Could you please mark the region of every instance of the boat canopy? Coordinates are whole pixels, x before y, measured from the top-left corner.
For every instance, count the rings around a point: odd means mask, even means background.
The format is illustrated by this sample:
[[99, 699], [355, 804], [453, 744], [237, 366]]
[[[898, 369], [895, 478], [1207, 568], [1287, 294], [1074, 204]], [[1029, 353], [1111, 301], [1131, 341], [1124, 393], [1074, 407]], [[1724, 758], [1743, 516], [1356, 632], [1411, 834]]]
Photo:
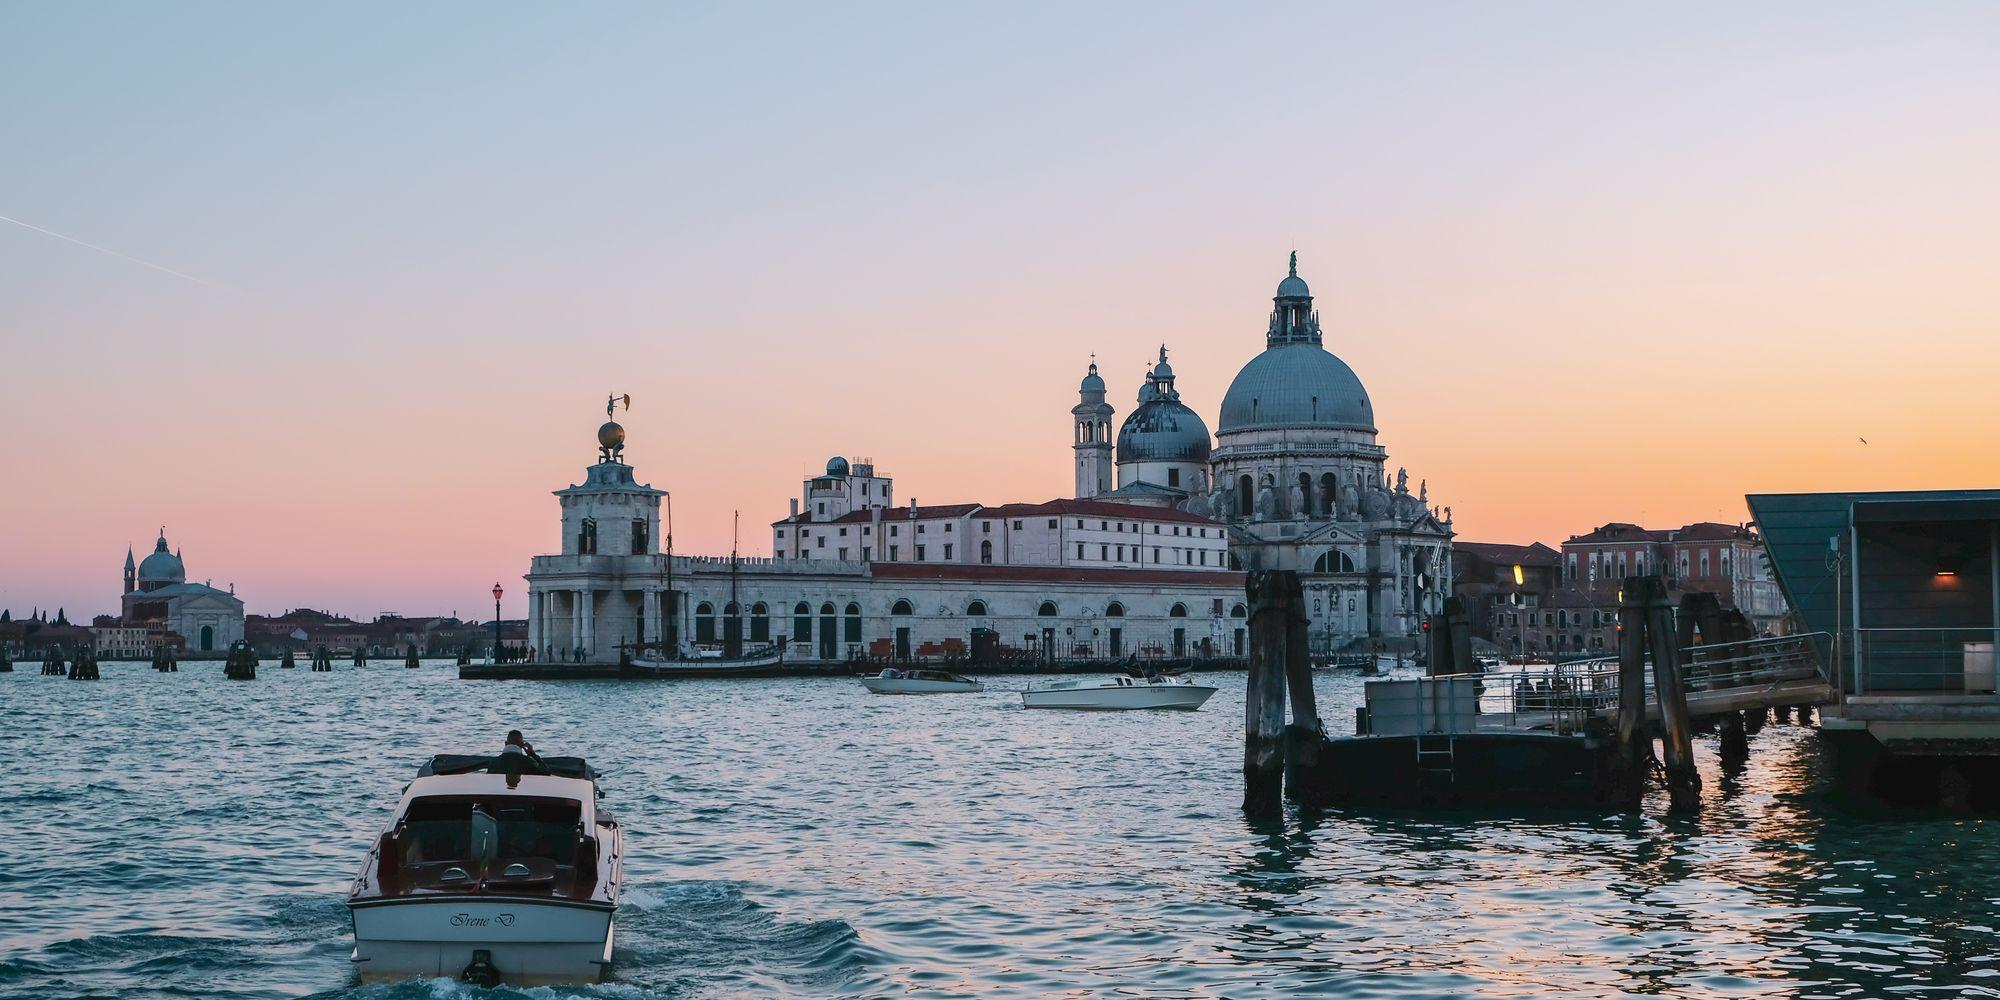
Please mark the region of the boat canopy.
[[[506, 774], [519, 768], [510, 768], [500, 755], [437, 754], [420, 766], [418, 777], [480, 773]], [[550, 776], [590, 780], [595, 780], [599, 775], [582, 757], [549, 756], [539, 759]]]

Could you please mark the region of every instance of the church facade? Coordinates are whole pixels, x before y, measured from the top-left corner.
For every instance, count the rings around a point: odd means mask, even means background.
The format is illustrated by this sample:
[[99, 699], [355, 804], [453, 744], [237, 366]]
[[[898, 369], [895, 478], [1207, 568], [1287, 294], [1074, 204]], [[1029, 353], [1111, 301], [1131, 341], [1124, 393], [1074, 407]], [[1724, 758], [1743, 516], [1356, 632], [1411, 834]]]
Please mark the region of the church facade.
[[121, 620], [124, 627], [162, 629], [181, 635], [189, 652], [223, 651], [244, 637], [244, 604], [233, 592], [187, 581], [185, 566], [178, 551], [170, 551], [162, 529], [153, 551], [142, 561], [135, 564], [133, 552], [128, 549], [121, 602]]
[[1135, 407], [1115, 429], [1107, 384], [1092, 363], [1072, 412], [1075, 496], [1031, 503], [921, 505], [897, 501], [894, 482], [871, 463], [836, 457], [804, 483], [787, 516], [771, 524], [772, 557], [666, 556], [661, 550], [661, 491], [639, 482], [622, 456], [626, 433], [614, 420], [599, 429], [599, 455], [581, 483], [556, 491], [562, 514], [562, 548], [530, 562], [529, 642], [539, 657], [609, 662], [633, 642], [785, 641], [791, 659], [836, 660], [852, 656], [925, 657], [968, 652], [979, 633], [1003, 647], [1044, 657], [1243, 655], [1248, 636], [1242, 570], [1257, 567], [1298, 569], [1307, 589], [1315, 651], [1331, 654], [1414, 642], [1423, 616], [1439, 610], [1452, 576], [1450, 512], [1432, 509], [1423, 483], [1413, 494], [1401, 469], [1391, 482], [1367, 393], [1349, 366], [1323, 348], [1318, 317], [1294, 259], [1292, 271], [1279, 285], [1261, 353], [1243, 367], [1223, 399], [1215, 432], [1179, 394], [1165, 346], [1139, 386]]

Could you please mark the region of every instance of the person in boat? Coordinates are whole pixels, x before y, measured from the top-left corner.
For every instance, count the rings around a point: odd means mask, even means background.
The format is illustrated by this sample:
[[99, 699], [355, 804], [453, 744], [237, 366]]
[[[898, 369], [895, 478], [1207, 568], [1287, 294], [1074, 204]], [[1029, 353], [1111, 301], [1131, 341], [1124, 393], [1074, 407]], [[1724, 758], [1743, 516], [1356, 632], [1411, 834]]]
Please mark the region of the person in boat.
[[500, 769], [511, 777], [526, 774], [546, 775], [550, 773], [546, 766], [519, 730], [510, 730], [499, 758]]

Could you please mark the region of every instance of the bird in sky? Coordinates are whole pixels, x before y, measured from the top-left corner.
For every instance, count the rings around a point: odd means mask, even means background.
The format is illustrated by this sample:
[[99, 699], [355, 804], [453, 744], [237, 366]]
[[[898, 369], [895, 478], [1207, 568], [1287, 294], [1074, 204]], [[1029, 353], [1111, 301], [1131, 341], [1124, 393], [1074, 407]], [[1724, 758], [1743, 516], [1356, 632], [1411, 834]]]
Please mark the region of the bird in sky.
[[1860, 442], [1865, 445], [1869, 444], [1868, 440], [1864, 437], [1859, 437]]

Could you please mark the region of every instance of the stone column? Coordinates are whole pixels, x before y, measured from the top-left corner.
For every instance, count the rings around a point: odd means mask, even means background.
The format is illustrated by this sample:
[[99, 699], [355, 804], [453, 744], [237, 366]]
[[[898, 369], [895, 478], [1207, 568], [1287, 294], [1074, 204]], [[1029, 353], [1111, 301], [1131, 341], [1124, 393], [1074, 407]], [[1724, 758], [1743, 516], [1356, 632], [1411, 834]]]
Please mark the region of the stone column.
[[594, 590], [587, 588], [581, 591], [582, 617], [583, 622], [582, 637], [582, 645], [585, 651], [585, 660], [595, 662], [597, 657], [596, 640], [596, 611], [594, 599]]
[[539, 593], [531, 588], [527, 605], [528, 615], [527, 627], [528, 631], [528, 642], [531, 648], [538, 648], [540, 644], [541, 611]]
[[644, 629], [649, 634], [636, 637], [639, 641], [650, 641], [654, 638], [664, 636], [664, 624], [662, 616], [662, 607], [661, 592], [657, 589], [647, 589], [644, 593]]
[[571, 630], [561, 651], [565, 660], [575, 656], [575, 651], [583, 645], [583, 592], [579, 590], [570, 591], [572, 606], [570, 612]]

